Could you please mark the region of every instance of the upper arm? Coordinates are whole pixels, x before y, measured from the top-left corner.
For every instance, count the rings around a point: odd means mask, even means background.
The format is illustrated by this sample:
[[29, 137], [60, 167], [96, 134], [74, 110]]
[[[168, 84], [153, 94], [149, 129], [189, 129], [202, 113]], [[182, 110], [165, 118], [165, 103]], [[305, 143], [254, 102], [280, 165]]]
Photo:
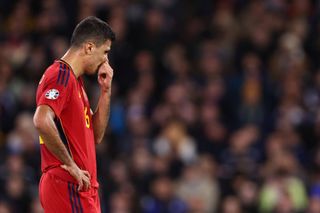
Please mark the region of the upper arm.
[[39, 84], [37, 94], [37, 106], [45, 105], [49, 106], [56, 116], [60, 117], [60, 115], [63, 110], [67, 105], [73, 90], [73, 78], [69, 76], [71, 71], [67, 69], [63, 66], [57, 66], [57, 68], [50, 70], [46, 71], [46, 72]]

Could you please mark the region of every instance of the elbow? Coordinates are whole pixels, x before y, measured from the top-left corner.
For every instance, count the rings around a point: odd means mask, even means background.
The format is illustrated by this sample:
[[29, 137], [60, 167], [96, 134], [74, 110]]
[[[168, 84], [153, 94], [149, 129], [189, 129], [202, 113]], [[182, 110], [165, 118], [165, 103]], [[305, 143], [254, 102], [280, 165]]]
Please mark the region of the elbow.
[[37, 108], [33, 118], [33, 123], [35, 127], [38, 131], [40, 133], [49, 128], [50, 127], [54, 117], [54, 113], [51, 111], [49, 107], [45, 106], [41, 106]]
[[96, 145], [97, 145], [101, 143], [102, 143], [104, 137], [104, 133], [105, 133], [101, 127], [100, 129], [98, 125], [93, 125], [94, 140]]
[[36, 114], [35, 114], [33, 118], [33, 123], [35, 127], [38, 131], [42, 129], [43, 125], [43, 122], [41, 118]]
[[48, 120], [47, 122], [46, 117], [42, 116], [38, 116], [40, 115], [36, 113], [33, 118], [33, 123], [35, 127], [39, 133], [43, 132], [46, 128], [47, 129]]
[[104, 133], [99, 133], [101, 134], [96, 133], [94, 136], [95, 140], [95, 144], [97, 145], [102, 143], [104, 138]]
[[43, 128], [45, 122], [43, 120], [43, 118], [42, 118], [36, 114], [33, 116], [33, 123], [34, 127], [38, 130], [39, 134]]
[[95, 143], [96, 145], [101, 144], [103, 138], [101, 137], [95, 137]]

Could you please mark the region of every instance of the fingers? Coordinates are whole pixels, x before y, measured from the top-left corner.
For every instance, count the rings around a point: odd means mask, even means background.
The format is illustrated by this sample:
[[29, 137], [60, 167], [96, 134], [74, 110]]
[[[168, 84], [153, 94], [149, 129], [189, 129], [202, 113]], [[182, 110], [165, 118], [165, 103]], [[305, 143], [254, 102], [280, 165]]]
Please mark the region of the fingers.
[[112, 78], [113, 76], [113, 70], [102, 70], [104, 71], [100, 71], [98, 74], [98, 78], [102, 78], [101, 77], [104, 79], [107, 77]]
[[90, 181], [91, 177], [88, 171], [82, 170], [81, 169], [81, 173], [82, 173], [80, 181], [78, 181], [79, 184], [78, 191], [88, 191], [91, 186], [91, 185]]
[[107, 73], [113, 72], [113, 70], [109, 63], [108, 62], [104, 62], [106, 63], [103, 63], [100, 67], [98, 71], [98, 75], [99, 74], [103, 72], [105, 73], [109, 72]]
[[83, 179], [84, 191], [88, 191], [91, 186], [89, 185], [91, 185], [89, 180], [88, 179], [84, 180], [86, 179]]
[[102, 77], [104, 80], [107, 76], [107, 74], [106, 73], [103, 73], [99, 76]]
[[110, 63], [106, 62], [104, 63], [100, 66], [100, 67], [98, 71], [98, 82], [101, 84], [108, 83], [108, 81], [110, 81], [113, 77], [113, 70], [109, 64]]
[[91, 178], [90, 173], [87, 171], [83, 170], [83, 172], [90, 180]]
[[78, 181], [79, 186], [78, 187], [78, 191], [82, 191], [83, 185], [83, 183], [81, 179], [80, 181]]
[[91, 186], [91, 181], [90, 183], [91, 178], [90, 174], [88, 171], [79, 169], [76, 165], [72, 167], [73, 166], [69, 167], [66, 165], [61, 165], [60, 167], [65, 170], [69, 172], [71, 176], [72, 176], [76, 179], [78, 183], [78, 187], [77, 190], [80, 191], [87, 191]]

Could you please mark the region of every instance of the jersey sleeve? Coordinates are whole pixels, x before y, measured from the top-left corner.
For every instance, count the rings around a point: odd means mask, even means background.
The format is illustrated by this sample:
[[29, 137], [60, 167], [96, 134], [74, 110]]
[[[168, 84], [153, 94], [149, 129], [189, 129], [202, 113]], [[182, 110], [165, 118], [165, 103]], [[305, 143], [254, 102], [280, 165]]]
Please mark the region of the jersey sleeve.
[[37, 97], [37, 106], [44, 105], [48, 105], [53, 110], [57, 117], [60, 117], [61, 113], [66, 106], [70, 98], [70, 94], [72, 93], [73, 88], [71, 80], [69, 79], [70, 75], [70, 70], [66, 66], [60, 65], [59, 70], [53, 70], [53, 72], [45, 73], [42, 80], [40, 81], [39, 86]]

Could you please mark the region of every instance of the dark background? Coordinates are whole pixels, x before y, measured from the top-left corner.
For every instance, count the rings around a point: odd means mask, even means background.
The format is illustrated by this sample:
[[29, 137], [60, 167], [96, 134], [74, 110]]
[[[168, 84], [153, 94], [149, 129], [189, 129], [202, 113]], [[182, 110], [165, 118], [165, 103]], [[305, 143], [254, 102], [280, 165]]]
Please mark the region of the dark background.
[[[38, 134], [33, 126], [32, 117], [35, 110], [35, 95], [37, 84], [46, 68], [67, 50], [72, 30], [81, 19], [90, 15], [94, 15], [108, 22], [116, 33], [117, 39], [113, 44], [110, 59], [114, 72], [110, 120], [103, 144], [97, 146], [98, 175], [101, 187], [101, 203], [103, 211], [116, 213], [135, 212], [157, 213], [174, 212], [210, 213], [271, 212], [285, 213], [300, 212], [320, 212], [320, 114], [319, 25], [320, 5], [318, 1], [298, 0], [220, 0], [216, 1], [202, 0], [193, 1], [171, 0], [94, 0], [90, 1], [64, 0], [22, 0], [18, 1], [0, 0], [0, 213], [15, 212], [42, 212], [38, 197], [38, 182], [41, 175]], [[93, 110], [99, 96], [99, 89], [95, 76], [87, 76], [86, 85]]]

